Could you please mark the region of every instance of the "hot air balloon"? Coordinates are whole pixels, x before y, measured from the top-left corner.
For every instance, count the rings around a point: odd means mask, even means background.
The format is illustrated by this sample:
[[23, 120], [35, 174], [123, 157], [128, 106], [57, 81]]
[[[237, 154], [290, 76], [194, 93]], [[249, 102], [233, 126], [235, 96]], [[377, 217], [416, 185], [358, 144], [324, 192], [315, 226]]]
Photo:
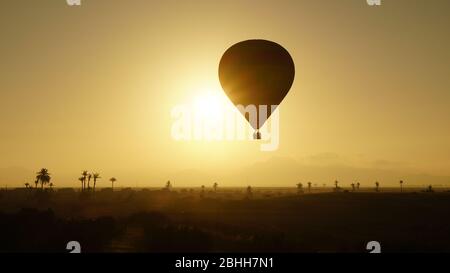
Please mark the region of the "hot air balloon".
[[[220, 61], [219, 68], [219, 79], [222, 87], [225, 92], [234, 105], [246, 107], [252, 105], [257, 107], [257, 115], [256, 119], [252, 119], [242, 111], [243, 107], [238, 107], [255, 131], [254, 139], [262, 139], [259, 130], [288, 93], [293, 83], [295, 75], [295, 68], [294, 63], [288, 51], [278, 44], [274, 42], [265, 40], [247, 40], [238, 43], [230, 47], [223, 55]], [[266, 113], [262, 112], [264, 108], [260, 106], [266, 106]]]

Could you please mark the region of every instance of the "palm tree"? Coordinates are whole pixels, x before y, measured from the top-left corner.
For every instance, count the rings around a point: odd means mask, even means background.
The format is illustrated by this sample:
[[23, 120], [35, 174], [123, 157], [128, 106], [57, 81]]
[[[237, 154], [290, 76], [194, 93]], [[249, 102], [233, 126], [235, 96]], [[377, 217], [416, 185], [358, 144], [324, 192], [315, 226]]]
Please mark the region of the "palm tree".
[[93, 190], [95, 193], [96, 183], [99, 178], [100, 180], [101, 178], [99, 173], [98, 173], [94, 173], [93, 176], [94, 183]]
[[87, 177], [88, 179], [88, 190], [89, 192], [91, 188], [90, 187], [90, 182], [92, 178], [93, 175], [90, 173], [90, 175], [89, 173]]
[[246, 196], [247, 198], [251, 198], [252, 196], [252, 187], [249, 185], [247, 188], [246, 192]]
[[44, 185], [49, 184], [51, 179], [52, 178], [48, 175], [46, 176], [44, 176], [41, 180], [41, 189], [43, 189]]
[[31, 186], [30, 185], [29, 183], [26, 183], [24, 184], [27, 189]]
[[303, 184], [302, 183], [298, 183], [297, 186], [297, 190], [298, 194], [304, 193], [303, 192]]
[[309, 194], [311, 191], [311, 187], [312, 183], [310, 182], [308, 182], [308, 190]]
[[112, 185], [112, 191], [114, 187], [114, 183], [118, 180], [117, 179], [113, 177], [108, 180], [111, 181]]
[[375, 191], [378, 192], [379, 190], [379, 183], [377, 180], [375, 183], [376, 186]]
[[335, 192], [340, 192], [341, 190], [340, 186], [339, 188], [339, 184], [338, 180], [335, 180], [334, 184], [335, 186], [333, 190]]
[[353, 191], [355, 191], [355, 184], [353, 183], [351, 184], [352, 190]]
[[49, 183], [51, 179], [50, 174], [49, 174], [47, 169], [46, 168], [42, 168], [37, 174], [37, 181], [41, 183], [41, 189], [43, 189], [44, 185]]
[[217, 192], [218, 184], [216, 181], [213, 185], [214, 192]]
[[356, 188], [359, 192], [360, 187], [360, 183], [358, 181], [356, 184]]
[[82, 172], [83, 182], [83, 190], [87, 189], [86, 188], [86, 181], [88, 174], [88, 170], [87, 172], [86, 170]]
[[166, 182], [166, 185], [164, 189], [168, 191], [170, 191], [172, 187], [171, 182], [170, 180]]
[[51, 189], [52, 189], [54, 185], [53, 183], [49, 183], [50, 190]]
[[39, 183], [39, 176], [36, 176], [36, 179], [34, 183], [35, 183], [35, 187], [36, 189]]
[[403, 180], [400, 180], [399, 184], [400, 182], [400, 189], [402, 193], [403, 191]]
[[83, 176], [77, 179], [81, 182], [81, 189], [83, 192], [84, 188], [85, 176], [84, 178]]
[[201, 187], [201, 191], [200, 196], [203, 197], [205, 192], [205, 187], [203, 184]]

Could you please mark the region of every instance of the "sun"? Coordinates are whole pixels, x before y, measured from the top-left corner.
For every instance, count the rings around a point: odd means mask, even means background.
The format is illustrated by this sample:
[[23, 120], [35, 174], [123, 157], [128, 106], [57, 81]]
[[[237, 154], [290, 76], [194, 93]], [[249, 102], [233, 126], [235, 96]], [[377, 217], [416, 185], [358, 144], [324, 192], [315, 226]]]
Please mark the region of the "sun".
[[216, 96], [208, 95], [203, 95], [195, 97], [194, 102], [194, 109], [196, 113], [204, 117], [216, 117], [220, 114], [222, 106], [219, 102], [217, 97]]
[[224, 97], [220, 92], [209, 91], [205, 91], [196, 95], [194, 99], [193, 106], [195, 114], [202, 117], [202, 118], [213, 122], [218, 121], [222, 119], [226, 111], [229, 111], [229, 107], [228, 103]]
[[214, 88], [207, 88], [203, 89], [197, 89], [191, 93], [186, 102], [176, 107], [172, 114], [176, 120], [172, 129], [172, 136], [177, 139], [203, 141], [208, 143], [220, 141], [229, 141], [237, 138], [237, 136], [245, 135], [246, 121], [221, 89]]

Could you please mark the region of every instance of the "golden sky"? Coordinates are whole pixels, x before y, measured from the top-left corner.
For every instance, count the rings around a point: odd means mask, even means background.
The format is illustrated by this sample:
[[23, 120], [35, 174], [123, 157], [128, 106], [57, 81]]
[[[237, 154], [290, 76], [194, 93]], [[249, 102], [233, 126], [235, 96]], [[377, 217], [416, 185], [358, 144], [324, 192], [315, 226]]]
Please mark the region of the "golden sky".
[[[331, 184], [337, 178], [348, 184], [355, 180], [371, 186], [375, 180], [394, 185], [401, 177], [416, 184], [450, 184], [450, 15], [450, 0], [384, 0], [379, 7], [369, 7], [364, 0], [230, 0], [224, 1], [176, 0], [83, 0], [80, 7], [69, 7], [64, 0], [12, 0], [1, 2], [0, 15], [0, 178], [0, 184], [20, 185], [33, 181], [33, 173], [43, 166], [49, 169], [57, 186], [78, 186], [79, 173], [85, 169], [100, 172], [105, 179], [116, 175], [118, 186], [161, 186], [170, 178], [175, 186], [209, 185], [216, 181], [221, 185], [289, 186], [301, 181]], [[277, 151], [263, 152], [256, 141], [175, 141], [171, 135], [173, 107], [206, 95], [220, 98], [221, 103], [229, 103], [221, 89], [217, 74], [218, 64], [224, 51], [238, 41], [257, 38], [271, 40], [283, 45], [290, 53], [296, 65], [296, 80], [280, 107], [280, 142]]]

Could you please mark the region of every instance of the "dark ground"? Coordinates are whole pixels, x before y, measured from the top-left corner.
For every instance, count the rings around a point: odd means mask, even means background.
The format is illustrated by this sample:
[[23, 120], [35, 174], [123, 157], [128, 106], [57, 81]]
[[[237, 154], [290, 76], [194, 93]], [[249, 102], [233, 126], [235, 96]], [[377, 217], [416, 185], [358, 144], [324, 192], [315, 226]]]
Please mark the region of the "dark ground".
[[127, 189], [119, 191], [104, 190], [91, 194], [82, 195], [72, 189], [63, 189], [56, 191], [43, 191], [24, 189], [0, 191], [0, 252], [68, 252], [65, 245], [70, 241], [79, 241], [83, 252], [367, 252], [366, 245], [369, 241], [381, 242], [383, 252], [450, 252], [450, 192], [427, 193], [423, 192], [347, 192], [335, 193], [327, 192], [297, 195], [294, 190], [282, 192], [257, 190], [249, 200], [241, 190], [222, 190], [216, 193], [209, 191], [201, 198], [198, 191], [183, 190], [168, 192], [157, 190], [136, 190]]

